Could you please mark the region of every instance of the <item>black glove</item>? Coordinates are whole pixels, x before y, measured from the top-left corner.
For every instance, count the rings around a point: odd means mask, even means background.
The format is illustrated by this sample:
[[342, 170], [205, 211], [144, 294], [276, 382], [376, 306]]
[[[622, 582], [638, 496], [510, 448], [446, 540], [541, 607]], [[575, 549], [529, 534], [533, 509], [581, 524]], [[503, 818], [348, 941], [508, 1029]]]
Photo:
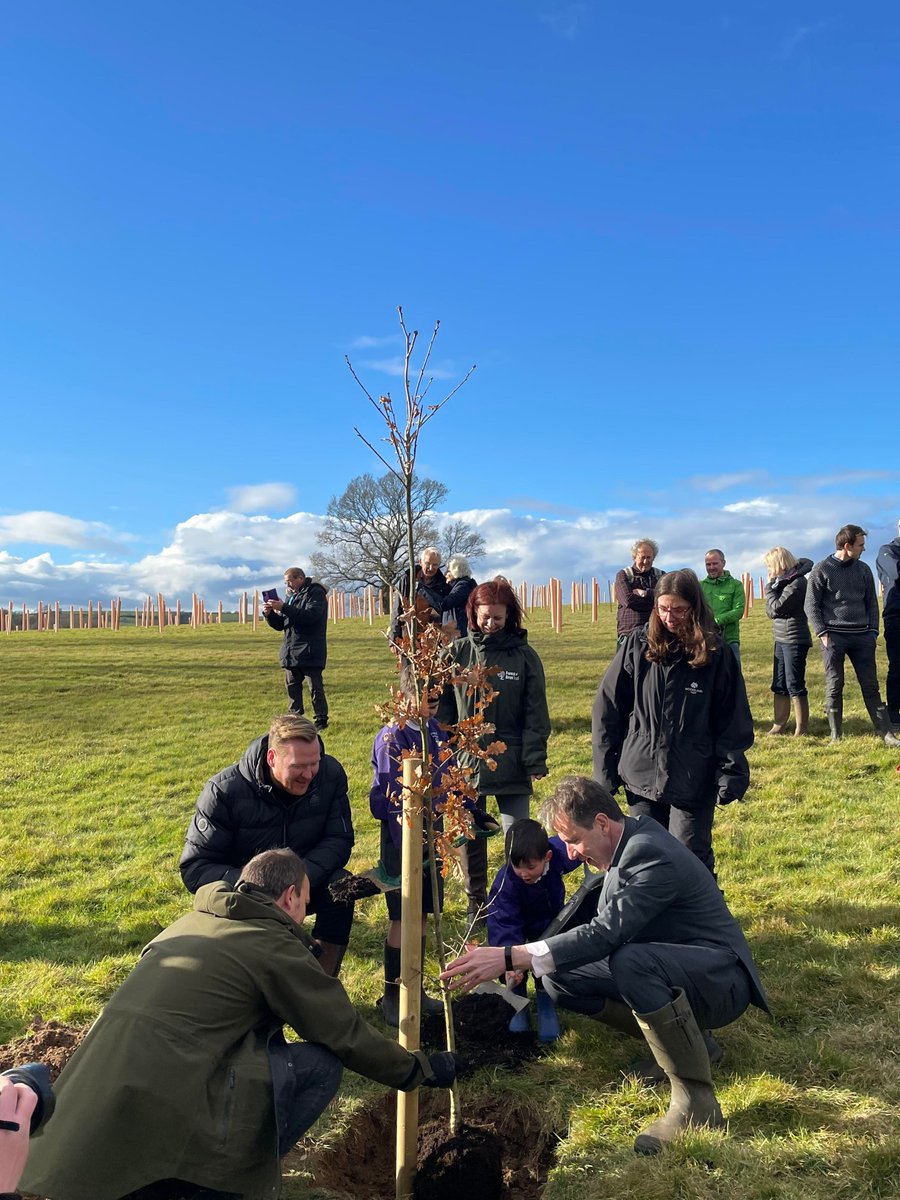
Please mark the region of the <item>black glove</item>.
[[444, 1088], [449, 1088], [455, 1081], [460, 1061], [455, 1053], [446, 1051], [431, 1054], [428, 1059], [431, 1074], [425, 1076], [422, 1081], [422, 1086]]

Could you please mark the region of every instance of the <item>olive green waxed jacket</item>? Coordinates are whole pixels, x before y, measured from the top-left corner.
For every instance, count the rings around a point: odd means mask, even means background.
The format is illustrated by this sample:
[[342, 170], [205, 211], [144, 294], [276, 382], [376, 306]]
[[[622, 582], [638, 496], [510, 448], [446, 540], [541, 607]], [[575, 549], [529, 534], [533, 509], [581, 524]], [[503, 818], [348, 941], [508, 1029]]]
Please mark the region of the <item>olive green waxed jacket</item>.
[[113, 1200], [159, 1179], [176, 1178], [258, 1199], [278, 1196], [280, 1180], [272, 1078], [266, 1042], [283, 1021], [305, 1040], [326, 1046], [349, 1068], [391, 1087], [408, 1086], [417, 1058], [367, 1024], [354, 1009], [340, 982], [321, 971], [302, 928], [257, 889], [218, 882], [203, 886], [194, 898], [194, 909], [152, 940], [58, 1079], [56, 1113], [32, 1145], [22, 1189], [57, 1200]]
[[[547, 743], [551, 731], [543, 666], [535, 650], [529, 646], [525, 630], [485, 635], [476, 630], [452, 643], [450, 650], [459, 670], [466, 670], [478, 664], [498, 669], [488, 681], [497, 694], [486, 710], [484, 718], [495, 726], [495, 732], [483, 741], [501, 740], [507, 744], [507, 750], [496, 757], [496, 770], [492, 771], [482, 762], [460, 755], [462, 763], [475, 767], [478, 792], [484, 795], [523, 794], [532, 792], [531, 777], [547, 774]], [[461, 684], [453, 688], [456, 708], [455, 714], [442, 707], [441, 715], [446, 722], [472, 717], [476, 697], [467, 695], [466, 684]]]

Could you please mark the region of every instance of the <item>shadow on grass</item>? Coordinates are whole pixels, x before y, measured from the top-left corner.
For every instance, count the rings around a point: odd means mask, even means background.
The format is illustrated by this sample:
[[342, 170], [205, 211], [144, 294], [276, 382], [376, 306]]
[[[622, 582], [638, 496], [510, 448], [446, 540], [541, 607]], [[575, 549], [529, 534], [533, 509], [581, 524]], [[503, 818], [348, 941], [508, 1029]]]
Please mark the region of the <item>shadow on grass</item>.
[[125, 928], [110, 922], [91, 921], [89, 925], [67, 925], [58, 923], [2, 921], [0, 925], [0, 942], [3, 960], [10, 962], [21, 962], [36, 959], [60, 965], [93, 964], [101, 957], [118, 955], [132, 951], [137, 956], [146, 944], [162, 931], [163, 926], [157, 923], [146, 923], [130, 928]]

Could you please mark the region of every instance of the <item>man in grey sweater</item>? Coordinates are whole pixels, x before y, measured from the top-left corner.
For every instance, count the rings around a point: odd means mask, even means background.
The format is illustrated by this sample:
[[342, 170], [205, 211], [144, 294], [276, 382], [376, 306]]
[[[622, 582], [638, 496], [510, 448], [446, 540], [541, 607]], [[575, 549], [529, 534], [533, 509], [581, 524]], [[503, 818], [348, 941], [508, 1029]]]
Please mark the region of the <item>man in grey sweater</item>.
[[844, 659], [849, 658], [855, 671], [867, 710], [886, 746], [900, 746], [900, 740], [893, 735], [888, 711], [881, 701], [875, 658], [875, 645], [879, 630], [879, 617], [874, 578], [870, 568], [859, 560], [864, 550], [867, 531], [856, 525], [847, 524], [835, 536], [836, 552], [817, 564], [809, 575], [805, 607], [812, 628], [821, 645], [826, 679], [825, 708], [833, 741], [840, 741], [842, 734]]

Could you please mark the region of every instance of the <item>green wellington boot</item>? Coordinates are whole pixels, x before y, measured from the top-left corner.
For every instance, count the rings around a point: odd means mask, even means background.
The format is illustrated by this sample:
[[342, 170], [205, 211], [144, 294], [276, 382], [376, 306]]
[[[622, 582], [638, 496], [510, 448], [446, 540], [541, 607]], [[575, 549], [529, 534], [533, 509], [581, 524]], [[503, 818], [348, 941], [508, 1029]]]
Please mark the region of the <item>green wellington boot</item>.
[[671, 1086], [671, 1101], [666, 1115], [655, 1121], [639, 1134], [633, 1147], [638, 1154], [656, 1155], [687, 1128], [705, 1126], [716, 1128], [724, 1127], [725, 1123], [712, 1084], [710, 1061], [705, 1042], [683, 990], [679, 990], [672, 1002], [656, 1012], [645, 1014], [635, 1014], [654, 1057], [669, 1079]]

